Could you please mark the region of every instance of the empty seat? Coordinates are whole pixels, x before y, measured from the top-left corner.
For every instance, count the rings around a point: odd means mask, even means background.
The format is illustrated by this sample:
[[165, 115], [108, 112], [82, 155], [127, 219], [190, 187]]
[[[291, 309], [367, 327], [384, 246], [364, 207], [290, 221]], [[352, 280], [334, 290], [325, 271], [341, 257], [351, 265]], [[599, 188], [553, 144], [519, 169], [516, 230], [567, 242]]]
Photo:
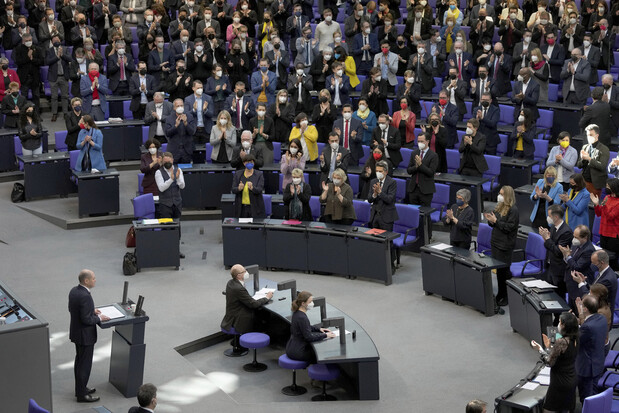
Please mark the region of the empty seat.
[[417, 231], [419, 224], [419, 210], [417, 206], [413, 205], [396, 203], [396, 208], [398, 215], [398, 219], [394, 222], [393, 231], [399, 234], [399, 237], [393, 240], [393, 244], [396, 249], [396, 254], [397, 264], [401, 263], [400, 262], [401, 249], [413, 243], [417, 240]]
[[539, 234], [529, 231], [524, 253], [524, 260], [517, 262], [513, 262], [510, 267], [510, 271], [513, 277], [527, 277], [534, 276], [539, 278], [544, 273], [544, 264], [546, 257], [546, 251], [543, 238]]
[[369, 221], [370, 217], [371, 205], [367, 201], [363, 200], [359, 200], [353, 199], [353, 205], [356, 215], [356, 219], [353, 223], [353, 226], [361, 226], [366, 227]]
[[436, 209], [436, 211], [432, 212], [430, 216], [432, 222], [437, 222], [441, 220], [443, 216], [446, 209], [450, 207], [449, 203], [450, 201], [450, 189], [449, 185], [445, 184], [436, 183], [435, 185], [436, 191], [433, 196], [431, 203], [431, 207]]
[[65, 151], [69, 150], [68, 149], [66, 142], [67, 131], [57, 131], [54, 133], [55, 143], [55, 150], [58, 152]]
[[490, 180], [482, 184], [484, 194], [489, 194], [490, 197], [492, 197], [492, 193], [500, 187], [499, 177], [501, 170], [501, 156], [484, 155], [488, 165], [488, 170], [484, 172], [483, 176]]

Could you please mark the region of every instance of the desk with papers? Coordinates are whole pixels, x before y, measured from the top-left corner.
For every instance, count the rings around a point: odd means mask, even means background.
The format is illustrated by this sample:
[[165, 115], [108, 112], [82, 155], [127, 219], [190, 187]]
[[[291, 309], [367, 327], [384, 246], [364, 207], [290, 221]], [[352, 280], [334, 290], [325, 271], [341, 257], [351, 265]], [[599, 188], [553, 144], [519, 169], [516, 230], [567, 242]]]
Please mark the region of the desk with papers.
[[495, 408], [497, 413], [510, 413], [533, 412], [541, 413], [543, 404], [548, 388], [550, 377], [550, 368], [545, 366], [543, 362], [539, 361], [531, 372], [508, 391], [495, 399]]

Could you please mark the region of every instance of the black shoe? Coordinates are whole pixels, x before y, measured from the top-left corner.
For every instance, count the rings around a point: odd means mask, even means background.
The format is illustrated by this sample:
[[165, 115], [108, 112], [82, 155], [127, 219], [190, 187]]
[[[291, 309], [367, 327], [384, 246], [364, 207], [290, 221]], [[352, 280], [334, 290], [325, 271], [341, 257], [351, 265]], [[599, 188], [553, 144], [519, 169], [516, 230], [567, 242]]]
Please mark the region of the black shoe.
[[501, 307], [507, 306], [508, 305], [508, 301], [507, 297], [502, 297], [504, 298], [497, 299], [497, 305]]
[[82, 403], [90, 403], [99, 401], [101, 399], [97, 396], [85, 395], [86, 396], [79, 397], [77, 398], [77, 402]]
[[53, 114], [51, 120], [51, 122], [56, 122], [57, 118], [57, 114]]
[[181, 259], [184, 259], [185, 258], [185, 254], [181, 253], [179, 255]]
[[[86, 394], [92, 394], [96, 392], [96, 388], [90, 388], [86, 387]], [[76, 396], [77, 398], [77, 393]]]

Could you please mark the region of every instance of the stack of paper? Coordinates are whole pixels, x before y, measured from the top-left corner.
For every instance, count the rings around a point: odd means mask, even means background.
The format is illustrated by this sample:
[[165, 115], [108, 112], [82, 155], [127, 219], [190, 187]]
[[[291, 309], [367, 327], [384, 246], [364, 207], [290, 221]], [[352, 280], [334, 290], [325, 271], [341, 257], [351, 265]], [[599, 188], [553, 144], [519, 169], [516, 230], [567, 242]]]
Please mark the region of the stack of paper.
[[439, 243], [431, 246], [433, 248], [441, 251], [452, 247], [451, 245], [443, 243]]
[[154, 225], [159, 224], [159, 220], [157, 219], [143, 219], [142, 222], [143, 225]]
[[253, 223], [253, 218], [238, 218], [238, 223]]
[[537, 377], [534, 378], [533, 381], [538, 383], [542, 385], [549, 385], [550, 381], [550, 367], [545, 366], [538, 374]]
[[523, 281], [522, 284], [523, 286], [531, 288], [537, 288], [544, 289], [553, 288], [557, 288], [557, 287], [543, 280], [532, 280], [530, 281]]
[[[334, 328], [334, 329], [330, 331], [333, 333], [334, 333], [335, 337], [339, 337], [340, 335], [340, 330], [338, 328]], [[351, 332], [347, 330], [345, 330], [345, 334], [351, 334]]]
[[105, 315], [111, 319], [115, 319], [125, 317], [125, 315], [118, 310], [115, 306], [111, 305], [110, 306], [100, 307], [98, 309], [101, 313], [101, 315]]
[[272, 292], [276, 291], [275, 290], [274, 288], [267, 288], [265, 287], [258, 291], [254, 294], [253, 299], [258, 300], [264, 298], [266, 298], [267, 293]]

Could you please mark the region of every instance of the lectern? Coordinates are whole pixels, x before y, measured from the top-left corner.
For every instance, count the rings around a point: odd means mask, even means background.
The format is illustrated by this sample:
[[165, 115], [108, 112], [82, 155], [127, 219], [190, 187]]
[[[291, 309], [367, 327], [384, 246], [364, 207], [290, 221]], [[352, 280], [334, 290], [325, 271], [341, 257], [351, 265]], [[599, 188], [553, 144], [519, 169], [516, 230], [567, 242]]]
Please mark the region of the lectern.
[[110, 361], [109, 382], [121, 392], [126, 398], [135, 397], [139, 388], [143, 383], [143, 377], [146, 345], [144, 341], [145, 333], [145, 325], [149, 318], [143, 311], [140, 315], [133, 315], [130, 306], [132, 302], [126, 304], [118, 303], [113, 304], [123, 315], [124, 317], [102, 322], [100, 326], [104, 329], [114, 327], [112, 338], [112, 345]]

